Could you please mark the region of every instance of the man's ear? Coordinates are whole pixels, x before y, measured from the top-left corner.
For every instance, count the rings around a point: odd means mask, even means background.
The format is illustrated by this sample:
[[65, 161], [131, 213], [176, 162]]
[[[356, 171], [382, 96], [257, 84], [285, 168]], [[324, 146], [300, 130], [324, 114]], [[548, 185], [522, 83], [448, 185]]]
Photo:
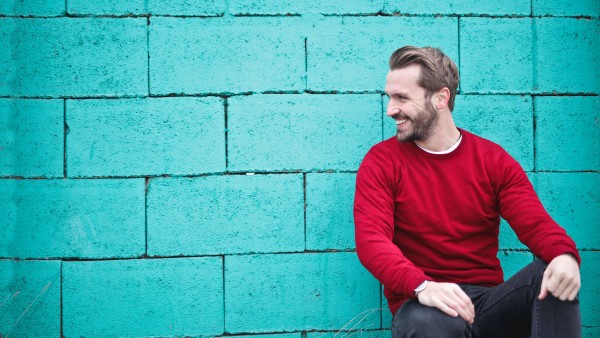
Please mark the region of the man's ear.
[[450, 98], [450, 92], [448, 88], [444, 87], [438, 91], [434, 94], [434, 105], [437, 109], [441, 109], [448, 105], [448, 102]]

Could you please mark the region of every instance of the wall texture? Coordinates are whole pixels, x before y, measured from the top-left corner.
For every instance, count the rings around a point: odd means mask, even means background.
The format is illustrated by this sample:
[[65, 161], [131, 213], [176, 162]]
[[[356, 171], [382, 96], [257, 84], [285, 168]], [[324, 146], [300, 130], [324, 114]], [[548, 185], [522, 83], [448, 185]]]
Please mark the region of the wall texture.
[[[600, 337], [600, 134], [600, 32], [598, 0], [411, 1], [141, 0], [7, 0], [0, 2], [0, 333], [2, 337], [214, 336], [320, 338], [356, 335], [386, 338], [391, 317], [377, 281], [360, 266], [353, 249], [352, 203], [355, 173], [364, 154], [374, 144], [395, 134], [393, 122], [385, 118], [382, 91], [389, 53], [404, 44], [439, 46], [458, 62], [462, 80], [454, 114], [458, 125], [500, 143], [524, 166], [549, 212], [575, 238], [583, 256], [581, 301], [585, 337]], [[534, 258], [503, 223], [499, 256], [508, 276]]]

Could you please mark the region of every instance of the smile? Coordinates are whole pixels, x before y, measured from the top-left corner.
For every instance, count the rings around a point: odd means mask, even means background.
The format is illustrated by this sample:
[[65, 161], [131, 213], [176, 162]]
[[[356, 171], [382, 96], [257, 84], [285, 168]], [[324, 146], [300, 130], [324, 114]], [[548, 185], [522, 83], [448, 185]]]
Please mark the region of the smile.
[[409, 120], [403, 119], [405, 120], [396, 120], [396, 124], [399, 125], [401, 125], [407, 122]]

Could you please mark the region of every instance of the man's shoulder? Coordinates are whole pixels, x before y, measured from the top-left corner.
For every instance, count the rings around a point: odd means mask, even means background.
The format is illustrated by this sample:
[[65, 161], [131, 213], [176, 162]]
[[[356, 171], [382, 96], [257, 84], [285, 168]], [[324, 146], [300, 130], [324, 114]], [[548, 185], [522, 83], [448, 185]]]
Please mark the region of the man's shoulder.
[[486, 151], [499, 152], [503, 152], [504, 150], [500, 145], [490, 140], [471, 132], [464, 129], [460, 129], [460, 130], [464, 137], [468, 139], [468, 143], [472, 144], [475, 147]]
[[366, 156], [369, 157], [380, 157], [384, 159], [390, 160], [402, 156], [409, 144], [399, 142], [395, 136], [393, 136], [372, 146], [368, 152]]

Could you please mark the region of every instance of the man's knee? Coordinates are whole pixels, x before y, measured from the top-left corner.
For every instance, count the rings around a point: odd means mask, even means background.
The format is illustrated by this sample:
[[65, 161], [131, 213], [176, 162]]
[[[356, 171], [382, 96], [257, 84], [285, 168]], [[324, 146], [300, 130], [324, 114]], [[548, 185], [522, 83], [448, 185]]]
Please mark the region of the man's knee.
[[468, 337], [470, 326], [462, 318], [449, 316], [437, 309], [419, 304], [417, 301], [411, 300], [406, 303], [399, 309], [394, 318], [392, 326], [392, 333], [394, 338], [429, 337], [434, 338], [457, 338]]

